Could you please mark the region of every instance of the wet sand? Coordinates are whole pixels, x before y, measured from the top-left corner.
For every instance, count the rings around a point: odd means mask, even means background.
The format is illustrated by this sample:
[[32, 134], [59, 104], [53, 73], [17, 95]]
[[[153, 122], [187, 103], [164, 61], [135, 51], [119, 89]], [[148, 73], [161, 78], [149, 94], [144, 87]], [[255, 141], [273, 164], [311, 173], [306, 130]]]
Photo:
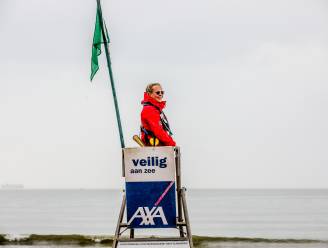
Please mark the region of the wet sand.
[[[36, 235], [31, 235], [16, 237], [12, 237], [4, 235], [0, 235], [0, 245], [4, 248], [42, 248], [57, 247], [66, 248], [83, 246], [85, 248], [90, 247], [110, 247], [113, 240], [113, 236], [96, 236], [74, 235]], [[273, 239], [251, 238], [221, 237], [193, 236], [194, 247], [197, 248], [268, 248], [328, 248], [328, 240], [293, 239]]]

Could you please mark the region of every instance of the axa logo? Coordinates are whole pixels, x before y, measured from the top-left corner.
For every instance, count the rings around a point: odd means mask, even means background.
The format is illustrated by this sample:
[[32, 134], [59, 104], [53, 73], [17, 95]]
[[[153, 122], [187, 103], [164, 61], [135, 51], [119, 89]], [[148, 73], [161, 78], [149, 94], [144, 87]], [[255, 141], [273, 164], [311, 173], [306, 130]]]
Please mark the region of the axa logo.
[[168, 225], [163, 209], [161, 206], [157, 207], [156, 206], [149, 209], [149, 207], [138, 207], [138, 208], [129, 221], [128, 224], [129, 226], [135, 219], [139, 218], [141, 219], [140, 226], [144, 225], [146, 226], [151, 225], [155, 225], [155, 223], [154, 219], [157, 218], [161, 219], [163, 225]]

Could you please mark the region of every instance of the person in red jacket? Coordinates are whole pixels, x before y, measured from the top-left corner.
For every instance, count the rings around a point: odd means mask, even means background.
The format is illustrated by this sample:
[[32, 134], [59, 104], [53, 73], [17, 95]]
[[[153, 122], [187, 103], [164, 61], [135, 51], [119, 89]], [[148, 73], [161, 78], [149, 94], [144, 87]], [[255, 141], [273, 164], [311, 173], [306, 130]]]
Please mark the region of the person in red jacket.
[[162, 100], [164, 93], [160, 84], [158, 83], [153, 83], [148, 85], [144, 94], [144, 98], [142, 102], [143, 108], [141, 114], [141, 139], [146, 146], [157, 146], [155, 145], [164, 146], [175, 146], [176, 144], [172, 137], [172, 133], [169, 126], [168, 122], [163, 110], [167, 102]]

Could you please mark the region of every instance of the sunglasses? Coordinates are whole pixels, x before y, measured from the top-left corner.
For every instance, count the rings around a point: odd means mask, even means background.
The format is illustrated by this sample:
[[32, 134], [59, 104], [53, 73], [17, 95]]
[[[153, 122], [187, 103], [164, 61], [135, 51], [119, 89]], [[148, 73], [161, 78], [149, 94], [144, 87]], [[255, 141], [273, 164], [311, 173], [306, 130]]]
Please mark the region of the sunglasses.
[[164, 95], [164, 91], [156, 91], [155, 94], [160, 95]]

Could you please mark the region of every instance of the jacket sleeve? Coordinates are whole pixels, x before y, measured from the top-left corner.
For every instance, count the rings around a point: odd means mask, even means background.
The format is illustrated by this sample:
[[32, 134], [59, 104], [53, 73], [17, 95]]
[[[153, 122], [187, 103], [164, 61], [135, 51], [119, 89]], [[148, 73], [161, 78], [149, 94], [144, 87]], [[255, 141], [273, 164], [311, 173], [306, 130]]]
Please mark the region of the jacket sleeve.
[[172, 138], [163, 128], [161, 123], [160, 116], [157, 110], [152, 110], [149, 108], [143, 112], [143, 117], [145, 121], [145, 123], [146, 121], [151, 132], [153, 132], [155, 136], [159, 139], [162, 144], [166, 146], [175, 146], [176, 144], [174, 140]]

